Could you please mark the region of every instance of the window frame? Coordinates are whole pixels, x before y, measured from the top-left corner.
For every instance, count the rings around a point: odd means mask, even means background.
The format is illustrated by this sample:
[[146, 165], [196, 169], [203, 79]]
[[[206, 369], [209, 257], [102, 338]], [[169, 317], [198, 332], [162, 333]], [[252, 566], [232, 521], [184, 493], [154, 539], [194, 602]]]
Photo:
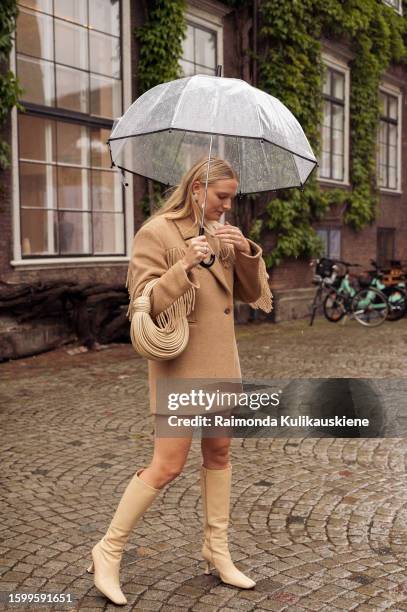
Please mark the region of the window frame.
[[[342, 180], [324, 177], [320, 176], [318, 167], [317, 179], [319, 182], [328, 184], [344, 186], [346, 187], [350, 186], [349, 179], [349, 136], [350, 132], [349, 127], [350, 111], [349, 113], [350, 97], [350, 69], [347, 63], [340, 60], [329, 53], [323, 51], [322, 56], [322, 61], [326, 68], [330, 68], [344, 75], [344, 176]], [[322, 124], [321, 126], [321, 143], [322, 141]], [[324, 100], [324, 95], [321, 91], [323, 98]]]
[[402, 119], [403, 95], [400, 88], [387, 82], [384, 82], [379, 85], [379, 91], [397, 98], [398, 102], [397, 109], [398, 114], [397, 129], [397, 184], [396, 188], [392, 188], [381, 186], [379, 183], [379, 166], [378, 162], [379, 158], [379, 134], [381, 117], [380, 115], [377, 131], [377, 137], [376, 144], [377, 148], [376, 155], [376, 174], [377, 186], [380, 192], [388, 194], [400, 195], [402, 193]]
[[[128, 262], [131, 256], [131, 247], [134, 230], [133, 199], [133, 177], [132, 173], [126, 173], [126, 180], [128, 187], [124, 188], [123, 201], [124, 255], [75, 255], [49, 256], [22, 257], [21, 238], [20, 189], [19, 173], [18, 112], [14, 106], [11, 113], [11, 143], [12, 147], [11, 162], [12, 190], [12, 224], [13, 258], [10, 262], [11, 266], [21, 269], [65, 268], [67, 264], [71, 263], [81, 267], [106, 264]], [[120, 22], [121, 36], [121, 73], [122, 109], [127, 109], [132, 102], [131, 51], [131, 37], [130, 0], [121, 0], [121, 17]], [[59, 118], [73, 121], [91, 126], [108, 128], [113, 125], [114, 117], [112, 120], [95, 117], [66, 109], [60, 109], [25, 103], [26, 109], [38, 112], [38, 116], [48, 117], [55, 120]], [[16, 74], [17, 58], [16, 39], [14, 35], [12, 49], [10, 55], [10, 69]]]
[[402, 0], [398, 0], [398, 6], [397, 8], [392, 5], [388, 0], [383, 0], [384, 4], [385, 4], [394, 10], [398, 15], [403, 16], [403, 7]]

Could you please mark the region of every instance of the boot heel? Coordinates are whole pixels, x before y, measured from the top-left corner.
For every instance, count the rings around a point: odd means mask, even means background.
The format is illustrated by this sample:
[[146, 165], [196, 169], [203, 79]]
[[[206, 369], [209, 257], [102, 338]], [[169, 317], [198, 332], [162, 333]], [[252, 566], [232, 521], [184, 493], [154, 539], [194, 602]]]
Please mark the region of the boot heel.
[[90, 565], [87, 569], [86, 571], [91, 574], [95, 573], [94, 572], [94, 564], [93, 559]]
[[205, 571], [204, 570], [205, 575], [209, 575], [211, 574], [211, 570], [210, 563], [208, 562], [206, 562]]

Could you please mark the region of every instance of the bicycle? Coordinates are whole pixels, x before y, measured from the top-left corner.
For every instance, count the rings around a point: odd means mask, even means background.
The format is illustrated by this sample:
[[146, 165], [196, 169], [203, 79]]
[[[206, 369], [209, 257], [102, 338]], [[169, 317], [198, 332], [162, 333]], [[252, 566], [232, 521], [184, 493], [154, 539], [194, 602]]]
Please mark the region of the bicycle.
[[313, 277], [312, 283], [318, 287], [313, 300], [311, 308], [311, 316], [309, 325], [312, 326], [319, 306], [322, 305], [322, 298], [324, 291], [331, 287], [337, 277], [337, 272], [333, 260], [326, 258], [322, 258], [311, 262], [311, 265], [316, 264], [315, 273]]
[[375, 260], [369, 261], [375, 269], [368, 272], [371, 276], [372, 281], [372, 285], [378, 289], [386, 296], [390, 311], [386, 320], [392, 321], [396, 321], [402, 318], [407, 313], [407, 294], [405, 282], [405, 277], [400, 268], [399, 273], [395, 274], [393, 269], [393, 275], [389, 269], [381, 269]]
[[[378, 289], [371, 285], [370, 278], [368, 283], [363, 283], [363, 279], [359, 280], [361, 285], [365, 284], [364, 288], [356, 289], [350, 282], [349, 267], [360, 267], [359, 264], [353, 264], [339, 260], [324, 258], [316, 261], [316, 268], [313, 283], [318, 285], [312, 306], [310, 325], [313, 323], [318, 306], [321, 300], [325, 318], [331, 322], [338, 322], [346, 315], [357, 320], [360, 324], [371, 327], [378, 326], [385, 321], [389, 313], [389, 308], [386, 296]], [[339, 274], [340, 265], [345, 266], [345, 273]], [[322, 300], [322, 295], [327, 292], [326, 297]]]

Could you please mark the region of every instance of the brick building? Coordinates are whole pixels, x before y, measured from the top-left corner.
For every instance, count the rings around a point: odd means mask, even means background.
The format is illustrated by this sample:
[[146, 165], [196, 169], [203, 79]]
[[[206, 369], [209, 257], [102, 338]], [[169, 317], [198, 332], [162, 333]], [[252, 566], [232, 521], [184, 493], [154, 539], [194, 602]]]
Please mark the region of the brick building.
[[[138, 95], [137, 66], [138, 50], [133, 28], [144, 23], [147, 3], [136, 0], [82, 0], [78, 2], [54, 2], [50, 0], [20, 0], [15, 44], [9, 61], [25, 91], [22, 100], [26, 113], [13, 110], [3, 136], [11, 143], [12, 161], [10, 170], [2, 172], [0, 274], [3, 281], [15, 283], [65, 278], [99, 282], [125, 282], [132, 238], [143, 218], [140, 202], [148, 185], [143, 178], [127, 176], [129, 186], [125, 188], [118, 173], [111, 169], [106, 144], [114, 118], [120, 116]], [[392, 258], [407, 259], [407, 228], [406, 173], [402, 173], [402, 161], [406, 155], [407, 122], [402, 120], [405, 107], [406, 71], [393, 65], [382, 79], [383, 114], [379, 132], [379, 181], [381, 188], [381, 205], [377, 223], [357, 234], [342, 224], [342, 210], [333, 210], [316, 227], [325, 242], [327, 254], [368, 264], [370, 257], [383, 262]], [[185, 75], [202, 72], [214, 75], [217, 64], [223, 64], [223, 76], [242, 78], [255, 84], [256, 67], [247, 50], [256, 44], [257, 2], [251, 8], [237, 11], [215, 0], [189, 0], [187, 11], [188, 27], [181, 64]], [[349, 190], [349, 97], [351, 52], [342, 44], [326, 40], [324, 44], [324, 60], [328, 68], [324, 91], [323, 151], [319, 170], [321, 184], [327, 189], [339, 186]], [[313, 291], [309, 284], [311, 273], [308, 262], [288, 261], [271, 272], [272, 283], [277, 300], [276, 320], [305, 315]], [[401, 11], [401, 0], [389, 0], [395, 11]]]

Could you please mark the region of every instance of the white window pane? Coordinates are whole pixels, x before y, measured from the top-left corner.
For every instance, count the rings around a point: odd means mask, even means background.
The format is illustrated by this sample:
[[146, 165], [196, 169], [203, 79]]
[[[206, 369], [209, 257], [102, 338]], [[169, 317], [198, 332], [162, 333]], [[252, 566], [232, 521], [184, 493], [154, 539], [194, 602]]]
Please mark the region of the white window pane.
[[336, 105], [337, 104], [332, 104], [332, 125], [334, 129], [338, 129], [343, 130], [344, 122], [344, 107]]
[[331, 150], [331, 130], [329, 127], [323, 126], [322, 131], [322, 150], [328, 152]]
[[124, 233], [124, 219], [123, 214], [107, 213], [93, 213], [94, 254], [119, 254], [124, 252], [124, 243], [123, 239]]
[[87, 25], [88, 21], [87, 12], [87, 4], [86, 0], [54, 0], [54, 13], [56, 17], [64, 18], [66, 20], [84, 25]]
[[56, 191], [55, 168], [54, 166], [43, 164], [20, 162], [20, 202], [22, 207], [26, 208], [30, 207], [39, 208], [56, 208]]
[[386, 164], [387, 156], [387, 147], [386, 145], [381, 143], [379, 147], [379, 163], [383, 164], [384, 165]]
[[388, 151], [388, 160], [389, 166], [396, 167], [397, 165], [397, 148], [394, 146], [389, 146]]
[[110, 135], [110, 130], [102, 128], [91, 128], [90, 132], [91, 136], [91, 163], [92, 167], [107, 168], [111, 168], [111, 161], [108, 147], [106, 143]]
[[183, 77], [192, 76], [195, 74], [194, 68], [194, 64], [190, 62], [182, 60], [180, 60], [179, 63], [181, 67]]
[[330, 153], [328, 152], [322, 152], [321, 161], [321, 165], [320, 172], [322, 177], [330, 178]]
[[327, 230], [323, 229], [317, 229], [316, 232], [320, 239], [322, 240], [323, 244], [323, 251], [322, 255], [326, 257], [328, 256], [328, 234]]
[[323, 105], [323, 125], [329, 127], [330, 127], [331, 123], [331, 103], [327, 101], [325, 101]]
[[398, 116], [398, 100], [397, 98], [392, 96], [388, 96], [388, 115], [391, 119], [395, 119], [396, 120]]
[[88, 129], [87, 127], [71, 123], [57, 122], [57, 159], [58, 163], [77, 164], [75, 165], [89, 166], [89, 153], [90, 151]]
[[18, 52], [44, 59], [53, 60], [53, 40], [52, 17], [21, 8], [17, 18], [17, 26], [16, 39]]
[[93, 170], [91, 179], [92, 183], [92, 210], [100, 210], [114, 212], [122, 212], [122, 185], [119, 173], [106, 170], [102, 171]]
[[56, 160], [55, 154], [56, 154], [54, 121], [21, 113], [19, 113], [18, 118], [19, 152], [20, 159], [29, 159], [37, 161], [52, 162]]
[[216, 69], [214, 68], [210, 68], [199, 66], [196, 67], [197, 74], [202, 74], [209, 75], [213, 76], [216, 75]]
[[88, 112], [88, 74], [81, 71], [57, 65], [56, 69], [57, 81], [57, 106], [63, 108], [86, 113]]
[[61, 254], [91, 254], [91, 217], [90, 213], [76, 212], [69, 212], [65, 211], [59, 213], [60, 222], [59, 229], [59, 236], [60, 250]]
[[382, 164], [380, 164], [379, 167], [379, 185], [384, 186], [386, 186], [387, 182], [387, 169], [386, 165]]
[[54, 106], [55, 102], [54, 97], [54, 68], [52, 63], [50, 62], [22, 56], [18, 56], [17, 63], [17, 74], [21, 85], [24, 91], [22, 95], [22, 100], [43, 105]]
[[88, 69], [88, 50], [87, 48], [88, 42], [87, 30], [74, 24], [59, 20], [55, 20], [55, 57], [57, 62], [85, 70]]
[[120, 35], [120, 4], [119, 0], [89, 0], [89, 23], [92, 28], [98, 30], [118, 36]]
[[24, 256], [46, 254], [57, 254], [57, 212], [50, 210], [29, 210], [21, 209], [21, 243], [22, 253]]
[[121, 86], [121, 81], [114, 79], [110, 79], [106, 77], [92, 75], [90, 82], [91, 83], [90, 102], [91, 106], [90, 111], [92, 115], [104, 117], [114, 118], [122, 115]]
[[397, 144], [397, 126], [392, 124], [389, 124], [389, 145], [392, 146], [396, 146]]
[[120, 78], [120, 39], [96, 32], [90, 32], [90, 71], [113, 77]]
[[87, 170], [75, 168], [58, 166], [57, 171], [58, 193], [58, 209], [69, 209], [90, 210], [89, 180]]
[[216, 68], [216, 37], [215, 33], [207, 31], [197, 27], [195, 29], [195, 61], [199, 64], [211, 68]]
[[391, 189], [396, 189], [397, 187], [397, 171], [396, 167], [390, 166], [389, 165], [388, 172], [388, 187]]
[[339, 229], [329, 229], [329, 257], [335, 259], [339, 259], [341, 254], [340, 244], [341, 240], [341, 233]]
[[386, 144], [387, 142], [387, 125], [385, 122], [381, 121], [380, 123], [379, 132], [379, 142], [383, 144]]
[[333, 153], [338, 155], [342, 155], [344, 150], [344, 135], [343, 131], [336, 130], [332, 130], [332, 149]]
[[343, 180], [344, 176], [343, 175], [343, 156], [337, 155], [333, 155], [332, 158], [332, 178], [336, 180]]
[[194, 30], [192, 26], [188, 23], [186, 33], [186, 37], [183, 41], [183, 48], [182, 57], [184, 60], [188, 60], [192, 62], [194, 61]]
[[335, 71], [332, 75], [332, 82], [333, 92], [332, 92], [334, 97], [340, 99], [340, 100], [344, 100], [344, 89], [345, 79], [343, 74], [339, 74], [339, 73]]

